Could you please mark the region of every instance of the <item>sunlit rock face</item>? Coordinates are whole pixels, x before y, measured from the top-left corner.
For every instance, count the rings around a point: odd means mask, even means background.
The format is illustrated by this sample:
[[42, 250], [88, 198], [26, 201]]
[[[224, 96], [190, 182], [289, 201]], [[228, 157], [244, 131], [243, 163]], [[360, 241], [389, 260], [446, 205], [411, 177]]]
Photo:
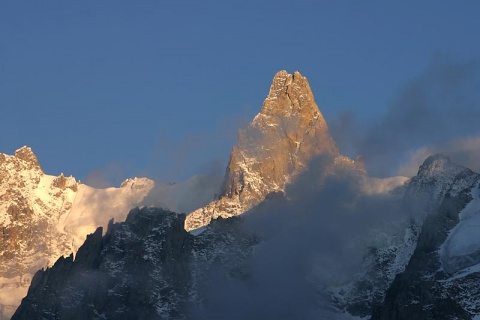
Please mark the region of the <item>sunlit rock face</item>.
[[61, 176], [55, 177], [44, 174], [33, 151], [28, 147], [23, 147], [15, 151], [14, 155], [0, 154], [0, 226], [1, 230], [0, 253], [0, 319], [8, 319], [20, 302], [21, 298], [26, 294], [32, 276], [35, 271], [53, 262], [58, 256], [73, 250], [73, 239], [57, 229], [58, 220], [62, 212], [68, 212], [71, 208], [74, 200], [78, 185], [74, 178]]
[[226, 173], [225, 179], [220, 198], [206, 206], [191, 213], [187, 218], [185, 228], [190, 230], [200, 227], [209, 223], [212, 218], [223, 217], [229, 217], [242, 214], [265, 199], [267, 195], [273, 192], [283, 192], [286, 184], [306, 168], [310, 160], [317, 156], [324, 154], [353, 164], [352, 160], [341, 156], [336, 145], [328, 131], [327, 125], [315, 102], [314, 97], [306, 77], [297, 72], [290, 74], [286, 71], [280, 71], [275, 76], [268, 95], [260, 111], [246, 129], [240, 130], [237, 145], [233, 147]]
[[37, 270], [51, 265], [61, 256], [67, 256], [76, 251], [83, 242], [87, 234], [92, 232], [99, 226], [107, 226], [109, 219], [123, 220], [131, 208], [139, 204], [154, 186], [154, 182], [144, 178], [129, 179], [119, 188], [96, 189], [82, 184], [72, 177], [47, 175], [43, 172], [36, 156], [30, 147], [21, 147], [12, 155], [0, 153], [0, 227], [1, 231], [0, 252], [0, 319], [9, 319], [26, 293], [33, 275]]

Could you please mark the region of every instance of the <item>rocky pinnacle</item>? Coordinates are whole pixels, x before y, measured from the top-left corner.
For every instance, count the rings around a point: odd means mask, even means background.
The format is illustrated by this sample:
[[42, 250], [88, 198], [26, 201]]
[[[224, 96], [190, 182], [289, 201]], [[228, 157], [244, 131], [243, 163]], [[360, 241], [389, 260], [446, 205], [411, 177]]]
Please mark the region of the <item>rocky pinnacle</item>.
[[24, 161], [28, 164], [29, 168], [35, 168], [40, 169], [40, 166], [38, 160], [36, 156], [30, 147], [25, 146], [15, 151], [14, 155], [15, 157]]
[[274, 192], [283, 192], [286, 185], [307, 166], [309, 161], [316, 156], [326, 153], [335, 157], [339, 155], [338, 148], [329, 133], [327, 125], [315, 102], [314, 97], [306, 77], [302, 76], [298, 71], [292, 74], [284, 70], [278, 72], [274, 77], [269, 93], [263, 104], [262, 108], [247, 128], [239, 131], [237, 145], [232, 149], [221, 194], [219, 199], [193, 212], [187, 217], [185, 225], [186, 230], [192, 230], [208, 224], [212, 218], [236, 216], [247, 211], [264, 200], [267, 195]]

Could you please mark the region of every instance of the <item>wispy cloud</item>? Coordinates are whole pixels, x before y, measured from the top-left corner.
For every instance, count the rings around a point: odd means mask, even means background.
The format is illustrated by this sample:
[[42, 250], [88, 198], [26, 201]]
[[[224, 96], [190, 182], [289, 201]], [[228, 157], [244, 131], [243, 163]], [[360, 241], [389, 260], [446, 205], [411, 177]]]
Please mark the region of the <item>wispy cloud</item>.
[[469, 168], [476, 172], [480, 172], [480, 135], [475, 136], [470, 136], [453, 139], [445, 142], [445, 143], [418, 149], [410, 153], [409, 160], [404, 164], [399, 167], [398, 175], [412, 176], [416, 174], [421, 163], [430, 155], [440, 153], [447, 155], [454, 162], [460, 164]]
[[[331, 130], [341, 149], [352, 154], [364, 156], [368, 171], [375, 175], [386, 176], [394, 174], [398, 171], [408, 172], [401, 168], [413, 155], [421, 150], [441, 150], [447, 141], [457, 142], [468, 137], [478, 135], [480, 131], [478, 124], [480, 116], [480, 60], [476, 59], [465, 62], [452, 60], [442, 55], [437, 55], [423, 72], [403, 87], [397, 96], [388, 107], [387, 113], [383, 118], [372, 121], [370, 125], [361, 128], [354, 114], [346, 112], [330, 124]], [[469, 148], [464, 148], [464, 153]]]
[[389, 233], [408, 218], [397, 201], [386, 193], [366, 193], [363, 189], [363, 177], [354, 171], [347, 169], [339, 169], [332, 175], [324, 174], [331, 171], [331, 159], [323, 157], [314, 160], [307, 171], [286, 188], [289, 199], [275, 198], [262, 204], [245, 217], [243, 226], [246, 232], [254, 232], [265, 240], [255, 251], [248, 263], [250, 270], [250, 277], [247, 281], [223, 277], [221, 272], [216, 272], [206, 281], [208, 290], [202, 293], [208, 301], [216, 301], [212, 306], [201, 310], [199, 319], [246, 319], [287, 318], [285, 319], [342, 319], [344, 315], [339, 314], [328, 305], [322, 291], [326, 287], [341, 284], [351, 279], [358, 270], [368, 247], [378, 245], [378, 241], [386, 245], [383, 238], [379, 241], [378, 230]]

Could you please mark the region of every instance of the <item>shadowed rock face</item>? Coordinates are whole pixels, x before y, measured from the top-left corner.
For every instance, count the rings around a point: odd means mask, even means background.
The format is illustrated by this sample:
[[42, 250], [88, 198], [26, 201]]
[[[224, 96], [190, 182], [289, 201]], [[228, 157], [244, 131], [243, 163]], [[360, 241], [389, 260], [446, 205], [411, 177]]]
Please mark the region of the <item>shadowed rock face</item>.
[[52, 268], [39, 271], [35, 274], [27, 296], [11, 319], [42, 319], [46, 318], [75, 319], [92, 319], [106, 317], [110, 319], [157, 319], [160, 312], [156, 312], [163, 300], [169, 300], [163, 306], [164, 310], [162, 315], [166, 318], [178, 318], [179, 303], [187, 297], [190, 280], [188, 269], [188, 258], [191, 250], [193, 237], [183, 230], [184, 216], [161, 210], [145, 208], [134, 210], [130, 213], [125, 223], [110, 225], [106, 235], [102, 238], [102, 227], [98, 228], [96, 232], [88, 236], [84, 244], [78, 251], [74, 261], [72, 256], [59, 259]]
[[212, 272], [224, 272], [231, 277], [244, 277], [249, 275], [244, 271], [243, 262], [250, 254], [259, 241], [254, 235], [242, 233], [238, 227], [241, 222], [238, 218], [214, 221], [202, 234], [195, 237], [184, 230], [185, 215], [154, 208], [132, 209], [124, 223], [111, 223], [106, 234], [102, 238], [102, 228], [98, 228], [96, 232], [88, 236], [84, 244], [79, 250], [74, 261], [73, 254], [66, 258], [60, 258], [53, 267], [38, 271], [34, 277], [27, 296], [17, 310], [12, 319], [16, 320], [21, 319], [74, 319], [79, 320], [104, 319], [191, 319], [188, 307], [203, 303], [203, 298], [197, 290]]
[[[459, 222], [459, 214], [472, 199], [472, 189], [478, 184], [480, 176], [468, 169], [451, 163], [447, 157], [437, 155], [428, 158], [420, 168], [419, 174], [410, 183], [411, 187], [407, 196], [429, 196], [427, 200], [440, 200], [440, 206], [428, 206], [431, 210], [428, 215], [412, 216], [412, 221], [422, 224], [414, 252], [404, 271], [397, 275], [386, 293], [383, 303], [375, 308], [371, 319], [420, 319], [424, 320], [445, 319], [471, 319], [473, 315], [480, 313], [480, 307], [478, 281], [480, 281], [480, 273], [476, 271], [464, 271], [457, 274], [450, 274], [441, 261], [441, 247], [445, 242], [450, 232]], [[424, 199], [423, 203], [429, 204]]]
[[265, 199], [267, 195], [273, 192], [283, 192], [286, 184], [303, 171], [310, 160], [319, 155], [326, 154], [334, 158], [339, 157], [338, 149], [328, 131], [327, 125], [315, 102], [313, 94], [306, 78], [299, 73], [289, 74], [285, 71], [280, 71], [275, 76], [268, 95], [262, 107], [261, 111], [253, 120], [247, 128], [239, 132], [237, 145], [233, 147], [226, 173], [225, 179], [220, 199], [206, 206], [191, 213], [187, 218], [185, 228], [190, 230], [200, 227], [209, 223], [212, 218], [223, 217], [229, 217], [242, 214]]

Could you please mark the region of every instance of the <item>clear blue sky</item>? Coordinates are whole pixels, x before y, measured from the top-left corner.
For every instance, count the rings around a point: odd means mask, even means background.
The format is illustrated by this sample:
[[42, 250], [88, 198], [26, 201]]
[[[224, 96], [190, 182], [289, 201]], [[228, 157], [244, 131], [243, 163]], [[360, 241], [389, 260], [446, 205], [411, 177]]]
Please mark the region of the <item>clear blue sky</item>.
[[102, 170], [113, 183], [133, 175], [145, 175], [164, 180], [177, 180], [199, 172], [214, 170], [225, 165], [238, 128], [258, 112], [269, 88], [272, 77], [278, 70], [299, 71], [308, 78], [322, 112], [327, 120], [335, 118], [343, 110], [351, 110], [365, 121], [380, 115], [402, 85], [423, 71], [436, 53], [451, 55], [460, 60], [480, 57], [480, 1], [146, 1], [18, 1], [5, 0], [0, 2], [0, 152], [9, 153], [24, 145], [30, 145], [37, 154], [44, 170], [50, 174], [64, 173], [84, 180]]

